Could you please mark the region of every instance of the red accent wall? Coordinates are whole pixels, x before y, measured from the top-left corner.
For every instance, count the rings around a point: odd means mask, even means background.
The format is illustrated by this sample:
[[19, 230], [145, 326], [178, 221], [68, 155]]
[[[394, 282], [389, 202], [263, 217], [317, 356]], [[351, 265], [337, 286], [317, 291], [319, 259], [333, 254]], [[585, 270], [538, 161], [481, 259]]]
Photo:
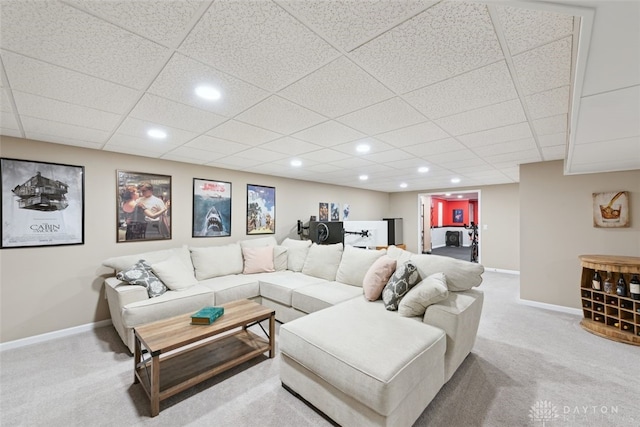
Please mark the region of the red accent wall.
[[[477, 200], [448, 200], [432, 197], [432, 204], [431, 227], [438, 227], [438, 202], [442, 202], [443, 206], [443, 213], [442, 226], [463, 226], [464, 224], [469, 225], [471, 220], [470, 218], [469, 211], [473, 210], [474, 221], [477, 225], [479, 222], [479, 217], [478, 204]], [[460, 208], [463, 212], [462, 223], [453, 223], [453, 211]]]

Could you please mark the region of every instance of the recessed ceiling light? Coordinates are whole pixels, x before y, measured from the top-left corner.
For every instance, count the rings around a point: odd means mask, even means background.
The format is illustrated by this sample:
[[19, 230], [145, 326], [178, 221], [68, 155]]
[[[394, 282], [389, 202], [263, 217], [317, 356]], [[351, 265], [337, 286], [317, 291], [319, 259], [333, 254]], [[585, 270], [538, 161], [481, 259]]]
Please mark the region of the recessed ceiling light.
[[363, 175], [365, 174], [359, 176], [360, 181], [361, 180], [364, 181], [368, 179], [368, 175]]
[[445, 193], [445, 197], [446, 195], [447, 197], [452, 195], [450, 194], [452, 193]]
[[292, 160], [291, 159], [290, 165], [294, 167], [299, 167], [303, 164], [302, 163], [300, 160], [296, 159]]
[[150, 129], [149, 131], [148, 129], [147, 135], [153, 138], [158, 139], [163, 139], [167, 137], [167, 133], [159, 129]]
[[365, 144], [361, 144], [356, 147], [356, 151], [360, 153], [364, 153], [369, 152], [371, 147], [369, 145]]
[[429, 171], [429, 169], [430, 168], [422, 166], [424, 167], [422, 167], [418, 168], [418, 172], [421, 173], [425, 173]]
[[408, 184], [403, 182], [403, 184], [402, 182], [399, 186], [402, 188], [407, 188]]
[[210, 86], [199, 86], [195, 89], [195, 93], [200, 97], [204, 99], [213, 101], [221, 98], [221, 94], [220, 91]]
[[453, 183], [458, 183], [462, 180], [459, 178], [452, 178], [451, 181]]
[[462, 195], [458, 195], [457, 197], [458, 199], [462, 199], [464, 197]]

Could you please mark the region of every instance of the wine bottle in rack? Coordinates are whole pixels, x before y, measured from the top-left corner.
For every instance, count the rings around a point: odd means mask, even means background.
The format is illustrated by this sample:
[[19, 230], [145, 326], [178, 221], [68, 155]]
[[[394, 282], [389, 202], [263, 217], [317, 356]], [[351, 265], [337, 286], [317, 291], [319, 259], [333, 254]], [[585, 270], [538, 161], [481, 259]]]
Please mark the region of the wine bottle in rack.
[[604, 292], [609, 294], [614, 293], [614, 289], [613, 280], [610, 272], [607, 272], [603, 287]]
[[598, 271], [596, 269], [595, 271], [592, 280], [592, 287], [595, 291], [596, 290], [600, 291], [602, 287], [601, 288], [602, 281], [601, 277]]
[[629, 288], [631, 297], [635, 300], [640, 300], [640, 281], [637, 274], [634, 274], [631, 280], [630, 279]]
[[616, 288], [616, 294], [619, 296], [626, 297], [627, 295], [626, 286], [626, 282], [622, 273], [620, 273]]

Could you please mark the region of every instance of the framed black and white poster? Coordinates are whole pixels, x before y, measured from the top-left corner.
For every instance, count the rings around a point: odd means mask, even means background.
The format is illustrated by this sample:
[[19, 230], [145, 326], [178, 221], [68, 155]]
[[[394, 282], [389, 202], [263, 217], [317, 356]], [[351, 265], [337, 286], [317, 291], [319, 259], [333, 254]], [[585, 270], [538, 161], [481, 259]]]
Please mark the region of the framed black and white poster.
[[172, 232], [170, 203], [171, 197], [171, 176], [137, 172], [119, 171], [117, 173], [117, 221], [116, 225], [117, 235], [117, 242], [126, 242], [171, 239]]
[[231, 235], [231, 183], [229, 182], [193, 178], [193, 212], [192, 237], [219, 237]]
[[270, 187], [257, 185], [247, 184], [247, 234], [275, 234], [275, 187]]
[[71, 165], [5, 158], [0, 158], [2, 202], [1, 216], [2, 228], [2, 248], [36, 247], [84, 244], [84, 167]]

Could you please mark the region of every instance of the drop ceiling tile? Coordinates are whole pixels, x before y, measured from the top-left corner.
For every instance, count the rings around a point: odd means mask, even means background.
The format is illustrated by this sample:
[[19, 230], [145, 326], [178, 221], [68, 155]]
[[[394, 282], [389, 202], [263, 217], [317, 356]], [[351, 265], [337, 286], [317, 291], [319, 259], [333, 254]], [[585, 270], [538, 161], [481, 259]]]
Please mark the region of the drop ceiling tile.
[[403, 150], [419, 157], [429, 157], [437, 154], [454, 152], [466, 149], [459, 141], [452, 138], [447, 138], [441, 140], [404, 147]]
[[[59, 129], [54, 129], [49, 133], [45, 133], [31, 132], [24, 137], [36, 140], [64, 145], [74, 146], [79, 147], [93, 149], [101, 149], [104, 144], [101, 142], [93, 142], [86, 139], [77, 139], [70, 137], [66, 136], [62, 137], [57, 135], [51, 135], [59, 131]], [[22, 135], [14, 135], [18, 137], [22, 137]]]
[[[229, 117], [237, 114], [250, 107], [268, 96], [268, 92], [253, 85], [200, 62], [180, 54], [176, 52], [151, 85], [148, 92], [205, 110]], [[221, 91], [221, 99], [216, 101], [209, 101], [201, 98], [195, 94], [195, 89], [201, 85], [211, 86]]]
[[0, 126], [4, 129], [11, 129], [15, 131], [19, 131], [19, 126], [15, 115], [11, 112], [2, 111], [0, 114]]
[[294, 103], [277, 96], [272, 96], [261, 102], [235, 117], [236, 120], [284, 134], [290, 134], [320, 123], [326, 121], [325, 117], [310, 110]]
[[324, 163], [328, 163], [349, 158], [351, 156], [343, 152], [338, 151], [331, 149], [326, 148], [304, 154], [299, 155], [300, 159], [311, 160], [317, 162]]
[[[342, 144], [337, 145], [332, 147], [332, 149], [346, 153], [352, 155], [363, 157], [369, 154], [392, 149], [393, 147], [386, 143], [375, 138], [364, 138]], [[366, 153], [361, 153], [357, 151], [357, 147], [363, 145], [367, 145], [371, 149]]]
[[481, 108], [436, 120], [436, 124], [452, 135], [461, 135], [486, 130], [497, 128], [517, 123], [524, 122], [526, 118], [519, 99], [515, 99], [490, 106]]
[[437, 82], [496, 61], [503, 58], [503, 54], [495, 34], [492, 23], [485, 5], [475, 3], [451, 2], [442, 2], [358, 48], [352, 52], [352, 57], [386, 85], [398, 93], [405, 93]]
[[368, 134], [376, 134], [393, 130], [416, 124], [425, 121], [425, 117], [400, 98], [396, 97], [354, 112], [338, 118], [337, 120], [345, 124]]
[[290, 157], [286, 154], [279, 153], [261, 148], [255, 148], [253, 147], [246, 150], [238, 153], [233, 156], [235, 157], [252, 160], [257, 160], [263, 162], [270, 162]]
[[262, 144], [279, 138], [281, 135], [277, 133], [233, 120], [230, 120], [207, 132], [207, 135], [219, 138], [242, 143], [254, 146]]
[[494, 104], [516, 98], [518, 97], [505, 61], [500, 61], [495, 63], [429, 86], [416, 90], [404, 95], [404, 99], [429, 118], [435, 119]]
[[321, 164], [317, 164], [306, 167], [309, 171], [323, 174], [327, 174], [332, 173], [338, 170], [342, 169], [338, 167], [331, 164], [325, 163], [319, 163]]
[[[128, 117], [123, 122], [109, 141], [109, 144], [117, 135], [130, 136], [162, 146], [169, 146], [174, 147], [183, 144], [199, 135], [193, 132], [158, 124], [158, 123]], [[167, 133], [166, 139], [160, 140], [155, 140], [146, 134], [151, 129], [159, 129]]]
[[140, 95], [139, 91], [98, 78], [22, 56], [3, 51], [1, 56], [10, 82], [13, 90], [34, 94], [44, 97], [105, 111], [122, 114], [128, 111]]
[[[21, 138], [23, 137], [22, 132], [17, 129], [9, 127], [5, 127], [5, 123], [4, 122], [0, 122], [0, 135]], [[40, 138], [36, 138], [44, 141], [45, 139]], [[1, 116], [4, 116], [5, 113], [2, 113]], [[39, 134], [33, 134], [37, 136]]]
[[368, 167], [372, 167], [376, 164], [372, 162], [355, 156], [352, 156], [343, 160], [333, 161], [332, 164], [354, 173], [353, 171], [356, 170]]
[[283, 137], [261, 145], [260, 148], [266, 149], [277, 152], [290, 155], [297, 155], [309, 152], [313, 152], [321, 149], [323, 147], [291, 137]]
[[586, 171], [590, 171], [588, 167], [586, 169], [582, 166], [590, 166], [597, 165], [600, 170], [606, 170], [610, 171], [619, 170], [631, 170], [640, 169], [640, 136], [624, 138], [602, 142], [587, 143], [579, 145], [574, 148], [571, 167], [571, 172], [576, 173]]
[[36, 135], [47, 136], [45, 141], [56, 142], [64, 144], [67, 138], [90, 143], [102, 143], [109, 137], [109, 132], [58, 122], [33, 117], [23, 116], [21, 120], [25, 134], [25, 137], [33, 139], [43, 139], [41, 138], [36, 138]]
[[97, 110], [82, 106], [67, 103], [35, 95], [14, 91], [13, 94], [18, 111], [22, 116], [26, 116], [88, 128], [92, 128], [104, 131], [111, 131], [119, 123], [121, 116], [117, 114]]
[[524, 122], [515, 124], [478, 132], [458, 136], [457, 139], [470, 148], [486, 145], [527, 138], [533, 136], [530, 129], [528, 122]]
[[408, 159], [413, 157], [412, 155], [400, 149], [389, 149], [391, 150], [382, 151], [371, 154], [368, 154], [362, 157], [368, 160], [378, 163], [382, 163], [386, 164], [387, 162]]
[[534, 127], [538, 135], [545, 135], [558, 133], [567, 131], [567, 114], [562, 114], [558, 115], [535, 120], [533, 122]]
[[430, 169], [429, 173], [433, 167], [429, 162], [421, 158], [413, 157], [415, 158], [408, 158], [410, 159], [387, 162], [386, 165], [397, 169], [406, 170], [417, 173], [417, 169], [421, 167], [429, 167]]
[[543, 160], [546, 161], [557, 160], [561, 160], [565, 158], [566, 149], [566, 145], [558, 145], [556, 146], [552, 146], [542, 147], [543, 156]]
[[567, 132], [563, 132], [559, 133], [546, 135], [539, 135], [538, 138], [541, 147], [561, 146], [564, 147], [566, 146], [567, 138]]
[[392, 97], [393, 93], [351, 61], [345, 57], [341, 57], [280, 91], [280, 95], [296, 103], [329, 117], [334, 118]]
[[376, 138], [386, 142], [394, 146], [399, 148], [426, 142], [447, 138], [449, 135], [440, 128], [434, 122], [425, 122], [392, 131], [376, 135]]
[[60, 2], [44, 1], [33, 2], [3, 2], [1, 35], [3, 48], [37, 59], [104, 79], [138, 89], [145, 86], [158, 68], [164, 62], [169, 51], [164, 47]]
[[166, 45], [174, 45], [189, 28], [198, 11], [204, 3], [199, 0], [159, 1], [106, 1], [84, 0], [68, 0], [67, 3], [78, 6], [103, 17], [131, 31]]
[[226, 118], [211, 112], [199, 109], [150, 94], [145, 94], [130, 113], [129, 117], [135, 118], [158, 124], [175, 128], [187, 130], [198, 133], [204, 132], [225, 121]]
[[294, 134], [292, 136], [309, 142], [328, 147], [355, 140], [366, 136], [364, 133], [360, 132], [335, 121], [331, 120], [317, 125]]
[[570, 80], [572, 47], [571, 37], [568, 37], [513, 56], [513, 61], [516, 71], [517, 77], [525, 95], [529, 95], [570, 84]]
[[160, 157], [169, 160], [198, 164], [204, 164], [225, 157], [225, 155], [220, 153], [215, 153], [211, 151], [184, 146], [176, 148]]
[[485, 160], [495, 166], [506, 163], [511, 164], [521, 164], [526, 163], [537, 162], [541, 161], [540, 154], [537, 149], [530, 149], [532, 150], [527, 150], [515, 152], [496, 155], [488, 156], [485, 157]]
[[252, 146], [244, 144], [216, 138], [206, 135], [201, 135], [188, 142], [184, 147], [189, 147], [227, 155], [231, 155], [250, 148]]
[[427, 159], [434, 164], [443, 167], [447, 167], [447, 165], [453, 165], [457, 164], [462, 161], [472, 159], [476, 159], [477, 157], [474, 153], [469, 150], [459, 150], [461, 151], [449, 152], [443, 152], [443, 153], [426, 156], [422, 157]]
[[275, 91], [295, 81], [338, 56], [339, 52], [307, 28], [274, 2], [259, 1], [255, 2], [218, 1], [213, 3], [181, 45], [180, 51], [195, 59], [201, 60], [226, 72], [268, 90]]
[[475, 147], [473, 150], [479, 157], [493, 156], [501, 154], [512, 153], [528, 150], [536, 149], [536, 144], [534, 138], [527, 138], [523, 139], [494, 144]]
[[206, 165], [225, 169], [237, 170], [238, 169], [246, 169], [254, 167], [262, 164], [263, 162], [260, 160], [254, 160], [233, 156], [229, 156], [212, 162], [208, 162]]
[[14, 110], [12, 105], [10, 101], [8, 89], [2, 88], [0, 91], [1, 95], [0, 100], [0, 111], [9, 113], [13, 114]]
[[307, 23], [336, 44], [343, 50], [348, 51], [369, 40], [436, 3], [436, 1], [410, 0], [388, 0], [372, 2], [368, 1], [325, 1], [321, 2], [303, 1], [291, 1], [287, 0], [279, 2], [290, 10], [302, 21]]
[[530, 95], [525, 97], [531, 118], [535, 120], [536, 119], [564, 114], [568, 113], [569, 103], [569, 97], [570, 93], [569, 86], [562, 87]]
[[154, 141], [149, 141], [148, 138], [139, 137], [125, 134], [114, 134], [103, 148], [104, 150], [134, 155], [157, 158], [177, 147], [176, 145], [171, 143]]
[[521, 52], [563, 37], [572, 34], [573, 30], [573, 16], [559, 13], [540, 10], [533, 10], [521, 8], [496, 6], [495, 9], [500, 22], [511, 54], [514, 55]]

